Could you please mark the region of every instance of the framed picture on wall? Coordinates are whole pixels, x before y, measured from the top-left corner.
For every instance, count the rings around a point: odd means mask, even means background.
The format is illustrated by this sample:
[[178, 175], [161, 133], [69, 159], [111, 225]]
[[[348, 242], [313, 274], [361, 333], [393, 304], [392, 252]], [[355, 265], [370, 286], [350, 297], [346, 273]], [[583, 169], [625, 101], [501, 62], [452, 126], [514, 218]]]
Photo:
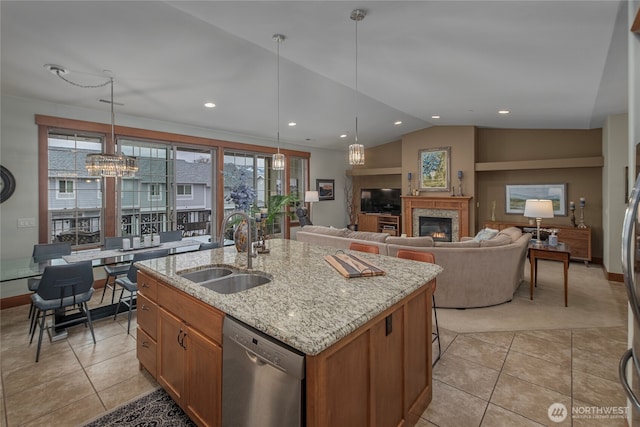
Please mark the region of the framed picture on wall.
[[334, 200], [335, 196], [334, 188], [335, 186], [335, 180], [331, 179], [316, 179], [316, 188], [318, 192], [319, 197], [319, 201], [328, 200]]
[[421, 191], [449, 191], [450, 187], [450, 157], [451, 147], [445, 147], [443, 148], [435, 148], [419, 150], [419, 186]]
[[506, 185], [506, 214], [515, 214], [524, 215], [524, 210], [526, 199], [548, 199], [552, 201], [555, 216], [566, 216], [566, 184], [540, 184], [538, 185]]

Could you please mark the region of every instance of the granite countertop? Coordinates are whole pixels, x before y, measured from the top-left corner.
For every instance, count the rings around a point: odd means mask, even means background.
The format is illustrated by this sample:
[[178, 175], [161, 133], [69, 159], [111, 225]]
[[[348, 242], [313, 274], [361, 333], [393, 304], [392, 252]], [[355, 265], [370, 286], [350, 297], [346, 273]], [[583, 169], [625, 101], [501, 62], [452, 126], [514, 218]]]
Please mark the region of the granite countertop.
[[322, 256], [335, 254], [339, 249], [289, 240], [275, 239], [267, 241], [268, 254], [260, 254], [254, 259], [252, 272], [263, 272], [273, 277], [271, 283], [233, 294], [219, 294], [177, 275], [182, 272], [197, 270], [214, 265], [227, 265], [246, 272], [247, 254], [237, 252], [234, 246], [217, 249], [186, 253], [138, 263], [139, 269], [165, 282], [287, 344], [308, 355], [316, 355], [352, 332], [383, 311], [435, 278], [442, 270], [441, 266], [378, 255], [356, 252], [362, 258], [368, 260], [387, 272], [382, 276], [345, 278], [324, 260]]

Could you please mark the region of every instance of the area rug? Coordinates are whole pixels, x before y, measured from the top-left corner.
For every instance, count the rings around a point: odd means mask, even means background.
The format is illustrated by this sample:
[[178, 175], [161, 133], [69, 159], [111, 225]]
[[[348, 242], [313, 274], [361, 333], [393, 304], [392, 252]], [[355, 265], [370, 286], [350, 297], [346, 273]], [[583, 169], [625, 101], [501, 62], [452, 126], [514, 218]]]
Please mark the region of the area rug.
[[103, 427], [108, 426], [137, 427], [179, 427], [183, 426], [194, 427], [196, 426], [163, 389], [157, 389], [146, 395], [114, 409], [85, 425], [85, 427]]

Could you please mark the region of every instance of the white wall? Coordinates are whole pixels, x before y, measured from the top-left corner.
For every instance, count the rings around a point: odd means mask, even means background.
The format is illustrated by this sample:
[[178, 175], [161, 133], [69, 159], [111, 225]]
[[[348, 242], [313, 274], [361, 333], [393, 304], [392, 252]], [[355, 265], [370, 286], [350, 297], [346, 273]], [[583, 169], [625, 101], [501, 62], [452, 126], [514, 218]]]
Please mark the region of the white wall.
[[[110, 115], [105, 111], [89, 110], [33, 100], [8, 96], [1, 97], [0, 147], [0, 163], [11, 171], [16, 180], [16, 191], [11, 198], [0, 205], [0, 259], [13, 259], [31, 256], [33, 244], [38, 243], [38, 227], [24, 228], [17, 228], [18, 218], [34, 218], [37, 224], [38, 209], [37, 162], [38, 150], [37, 126], [35, 122], [35, 114], [105, 123], [109, 123]], [[310, 173], [310, 188], [315, 189], [315, 178], [335, 179], [336, 187], [335, 201], [325, 201], [314, 204], [314, 223], [345, 227], [347, 222], [344, 200], [343, 188], [347, 166], [346, 152], [311, 148], [281, 143], [282, 148], [311, 152]], [[242, 135], [232, 135], [224, 132], [172, 123], [127, 116], [116, 114], [116, 124], [119, 125], [252, 144], [267, 146], [275, 146], [276, 142]], [[16, 295], [5, 282], [0, 288], [0, 297]], [[19, 284], [18, 289], [27, 289]]]

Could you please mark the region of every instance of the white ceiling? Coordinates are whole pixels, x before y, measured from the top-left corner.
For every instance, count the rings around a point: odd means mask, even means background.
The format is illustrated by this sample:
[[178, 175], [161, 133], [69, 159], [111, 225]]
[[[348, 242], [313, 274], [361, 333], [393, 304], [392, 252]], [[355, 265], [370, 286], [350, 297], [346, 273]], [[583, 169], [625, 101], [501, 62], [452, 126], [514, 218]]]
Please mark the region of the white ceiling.
[[[274, 140], [277, 133], [276, 45], [271, 36], [279, 32], [288, 38], [280, 47], [280, 135], [283, 142], [304, 146], [343, 149], [353, 140], [356, 110], [358, 115], [358, 139], [368, 147], [398, 140], [401, 135], [434, 125], [471, 125], [502, 128], [552, 128], [587, 129], [602, 126], [606, 116], [627, 111], [627, 7], [624, 1], [245, 1], [0, 1], [1, 27], [1, 93], [108, 112], [109, 106], [97, 100], [109, 98], [109, 88], [83, 89], [66, 83], [45, 69], [44, 64], [60, 64], [71, 71], [65, 77], [83, 85], [98, 84], [113, 75], [115, 88], [116, 114], [137, 116]], [[348, 17], [354, 8], [366, 9], [368, 16], [358, 24], [358, 97], [355, 90], [355, 22]], [[203, 108], [205, 101], [216, 102], [216, 109]], [[510, 115], [497, 115], [499, 109], [510, 109]], [[285, 124], [292, 120], [299, 124], [293, 129]], [[340, 133], [349, 133], [349, 139], [339, 139]]]

